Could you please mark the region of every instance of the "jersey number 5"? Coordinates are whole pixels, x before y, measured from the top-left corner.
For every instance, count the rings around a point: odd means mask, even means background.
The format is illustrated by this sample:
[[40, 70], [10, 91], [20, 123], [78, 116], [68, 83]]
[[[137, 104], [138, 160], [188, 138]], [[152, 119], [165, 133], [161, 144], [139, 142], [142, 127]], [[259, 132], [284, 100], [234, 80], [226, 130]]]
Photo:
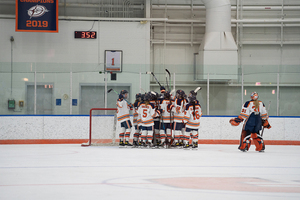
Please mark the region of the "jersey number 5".
[[147, 116], [147, 109], [143, 109], [143, 118], [146, 118]]

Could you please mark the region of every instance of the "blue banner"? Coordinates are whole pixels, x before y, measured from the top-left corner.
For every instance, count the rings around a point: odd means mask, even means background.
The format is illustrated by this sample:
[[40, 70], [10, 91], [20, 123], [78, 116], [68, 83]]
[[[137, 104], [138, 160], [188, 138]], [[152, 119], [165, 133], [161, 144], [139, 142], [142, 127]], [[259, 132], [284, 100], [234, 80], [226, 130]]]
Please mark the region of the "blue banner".
[[16, 31], [35, 32], [58, 32], [58, 0], [16, 0]]

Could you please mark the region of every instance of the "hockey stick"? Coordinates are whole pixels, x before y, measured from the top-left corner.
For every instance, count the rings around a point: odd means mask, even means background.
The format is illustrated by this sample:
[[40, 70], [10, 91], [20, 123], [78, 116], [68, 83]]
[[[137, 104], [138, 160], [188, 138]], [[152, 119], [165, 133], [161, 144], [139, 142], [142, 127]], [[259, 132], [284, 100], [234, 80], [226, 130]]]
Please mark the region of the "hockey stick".
[[146, 74], [152, 74], [156, 81], [159, 85], [161, 87], [162, 87], [160, 83], [157, 79], [153, 72], [146, 72]]
[[[269, 104], [267, 110], [267, 115], [268, 113], [267, 120], [269, 117], [269, 112], [271, 101], [269, 101]], [[265, 128], [263, 127], [261, 135], [262, 138], [264, 131]]]
[[[114, 91], [119, 97], [120, 94], [118, 92], [111, 88], [112, 89], [109, 89], [107, 93], [111, 93], [109, 92]], [[125, 102], [126, 101], [132, 108], [133, 106], [128, 100], [124, 98]]]
[[200, 90], [202, 89], [202, 87], [198, 87], [193, 91], [196, 93]]
[[[170, 90], [171, 84], [170, 79], [171, 81], [171, 75], [168, 69], [165, 69], [167, 73], [166, 75], [166, 79], [168, 90], [169, 92]], [[169, 80], [170, 84], [168, 84], [167, 75], [169, 76]]]
[[143, 88], [139, 88], [144, 91], [145, 94], [146, 92]]

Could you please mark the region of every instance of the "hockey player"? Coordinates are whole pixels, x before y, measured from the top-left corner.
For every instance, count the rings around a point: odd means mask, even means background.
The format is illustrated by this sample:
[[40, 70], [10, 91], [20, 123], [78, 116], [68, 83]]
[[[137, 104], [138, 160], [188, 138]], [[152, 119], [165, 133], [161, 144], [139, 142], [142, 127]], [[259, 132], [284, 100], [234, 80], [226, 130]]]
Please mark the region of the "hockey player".
[[154, 121], [153, 118], [158, 116], [159, 115], [155, 110], [154, 106], [151, 102], [150, 104], [151, 97], [151, 93], [147, 93], [145, 96], [144, 102], [140, 104], [139, 108], [138, 109], [138, 114], [140, 115], [141, 121], [143, 124], [142, 131], [141, 140], [139, 144], [142, 147], [149, 147], [153, 145], [151, 142], [153, 138]]
[[252, 92], [250, 96], [251, 96], [251, 100], [246, 102], [245, 103], [242, 107], [242, 109], [240, 115], [236, 118], [230, 119], [230, 123], [234, 126], [238, 126], [241, 122], [245, 121], [243, 127], [240, 140], [240, 144], [238, 148], [242, 151], [248, 151], [251, 145], [251, 137], [256, 147], [256, 151], [263, 152], [265, 149], [264, 141], [259, 132], [263, 126], [266, 128], [270, 129], [271, 127], [267, 119], [268, 115], [265, 106], [262, 102], [258, 100], [258, 96], [257, 92]]
[[172, 128], [170, 122], [170, 110], [168, 107], [169, 103], [170, 105], [172, 104], [171, 97], [170, 93], [168, 91], [164, 93], [164, 99], [162, 100], [160, 104], [161, 118], [161, 125], [160, 134], [161, 142], [159, 145], [159, 147], [167, 148], [167, 142], [168, 144], [171, 140], [172, 135], [171, 130]]
[[184, 97], [185, 93], [183, 90], [177, 90], [176, 93], [177, 98], [175, 99], [174, 103], [175, 104], [170, 106], [170, 109], [173, 113], [174, 111], [174, 125], [173, 123], [174, 137], [175, 147], [180, 147], [180, 138], [183, 138], [182, 130], [184, 127], [183, 119], [184, 115], [185, 107], [185, 101]]
[[189, 98], [189, 102], [186, 106], [186, 109], [184, 117], [184, 121], [186, 125], [185, 131], [184, 146], [183, 148], [186, 149], [190, 148], [190, 144], [189, 143], [190, 136], [192, 136], [192, 149], [198, 149], [198, 131], [200, 127], [200, 117], [202, 116], [202, 112], [201, 107], [199, 103], [199, 101], [197, 101], [195, 96], [191, 96], [187, 98]]
[[[119, 146], [122, 147], [132, 146], [133, 145], [129, 143], [129, 139], [131, 131], [132, 124], [131, 124], [129, 112], [132, 108], [130, 103], [129, 105], [125, 100], [128, 96], [128, 91], [126, 90], [121, 90], [119, 97], [119, 98], [117, 101], [117, 118], [119, 123], [120, 121], [121, 131], [119, 137], [120, 141]], [[124, 142], [124, 138], [125, 136], [125, 140]]]
[[[153, 119], [154, 121], [154, 136], [153, 134], [155, 141], [156, 139], [155, 144], [159, 144], [160, 142], [160, 120], [159, 116], [157, 116]], [[158, 110], [159, 109], [160, 101], [158, 93], [151, 92], [149, 93], [151, 97], [150, 104], [151, 102], [154, 106], [155, 110]]]
[[138, 126], [138, 120], [139, 120], [138, 116], [139, 116], [137, 112], [139, 106], [141, 102], [141, 97], [142, 97], [141, 93], [137, 93], [139, 94], [136, 94], [136, 100], [134, 104], [132, 105], [134, 106], [133, 111], [134, 109], [133, 118], [133, 124], [135, 128], [135, 131], [133, 141], [133, 146], [136, 147], [138, 146], [138, 141], [140, 134], [140, 130]]

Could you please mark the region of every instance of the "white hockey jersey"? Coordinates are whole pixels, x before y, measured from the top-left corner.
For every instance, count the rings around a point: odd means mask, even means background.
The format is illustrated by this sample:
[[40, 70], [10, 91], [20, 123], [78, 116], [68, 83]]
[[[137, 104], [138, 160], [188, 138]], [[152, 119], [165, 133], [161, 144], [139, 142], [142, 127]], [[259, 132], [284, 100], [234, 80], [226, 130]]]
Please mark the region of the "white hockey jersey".
[[119, 123], [120, 121], [120, 123], [131, 119], [130, 118], [129, 112], [131, 108], [130, 107], [128, 103], [123, 99], [122, 101], [117, 101], [117, 118]]
[[138, 113], [140, 117], [142, 125], [146, 127], [152, 126], [154, 125], [154, 121], [153, 118], [158, 116], [154, 108], [154, 105], [150, 103], [151, 104], [146, 105], [145, 103], [141, 103], [138, 109]]
[[141, 102], [137, 102], [139, 101], [136, 102], [132, 105], [134, 106], [133, 111], [134, 109], [133, 118], [133, 124], [136, 125], [138, 124], [138, 111], [137, 113], [138, 109], [138, 108]]
[[174, 106], [172, 110], [174, 113], [174, 122], [180, 123], [184, 123], [183, 122], [185, 107], [185, 100], [183, 99], [175, 99], [173, 106], [174, 104]]
[[[161, 105], [160, 103], [160, 107], [162, 110], [162, 118], [164, 123], [170, 123], [170, 109], [168, 109], [168, 105], [170, 104], [170, 100], [162, 100]], [[172, 104], [172, 101], [171, 102]]]
[[242, 107], [242, 109], [240, 115], [243, 119], [248, 119], [251, 114], [254, 113], [255, 115], [259, 115], [263, 118], [261, 119], [267, 119], [268, 114], [267, 113], [265, 106], [262, 101], [259, 101], [259, 106], [256, 110], [255, 107], [255, 105], [253, 100], [245, 102], [245, 103]]
[[196, 103], [195, 106], [195, 113], [194, 111], [193, 104], [190, 103], [186, 105], [186, 109], [184, 117], [184, 123], [186, 123], [186, 127], [192, 129], [199, 129], [200, 127], [200, 118], [202, 115], [202, 110], [200, 104]]

